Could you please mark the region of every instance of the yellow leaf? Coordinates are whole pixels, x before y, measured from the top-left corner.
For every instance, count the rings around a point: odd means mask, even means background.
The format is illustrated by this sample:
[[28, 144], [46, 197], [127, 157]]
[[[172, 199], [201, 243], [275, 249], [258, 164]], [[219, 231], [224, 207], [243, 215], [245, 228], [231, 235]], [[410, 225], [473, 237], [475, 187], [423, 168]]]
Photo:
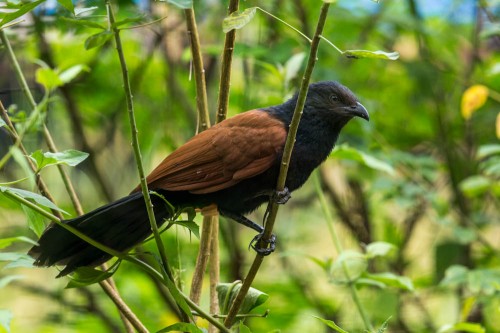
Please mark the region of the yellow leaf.
[[499, 140], [500, 138], [500, 113], [498, 113], [496, 119], [496, 135]]
[[469, 119], [475, 111], [485, 104], [488, 97], [489, 91], [487, 87], [483, 85], [474, 85], [470, 87], [463, 93], [461, 103], [461, 113], [464, 119]]

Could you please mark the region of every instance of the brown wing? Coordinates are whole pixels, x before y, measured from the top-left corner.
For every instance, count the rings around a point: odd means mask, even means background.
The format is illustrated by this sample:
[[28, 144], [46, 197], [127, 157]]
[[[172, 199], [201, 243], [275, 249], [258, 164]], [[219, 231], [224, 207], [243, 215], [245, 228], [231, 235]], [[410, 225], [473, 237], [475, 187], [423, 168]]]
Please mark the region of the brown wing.
[[275, 162], [285, 143], [287, 132], [282, 122], [270, 116], [265, 112], [252, 110], [226, 120], [197, 135], [164, 159], [151, 173], [147, 178], [148, 185], [152, 188], [160, 188], [175, 191], [185, 190], [198, 194], [210, 193], [230, 187], [244, 179], [248, 179], [265, 171]]

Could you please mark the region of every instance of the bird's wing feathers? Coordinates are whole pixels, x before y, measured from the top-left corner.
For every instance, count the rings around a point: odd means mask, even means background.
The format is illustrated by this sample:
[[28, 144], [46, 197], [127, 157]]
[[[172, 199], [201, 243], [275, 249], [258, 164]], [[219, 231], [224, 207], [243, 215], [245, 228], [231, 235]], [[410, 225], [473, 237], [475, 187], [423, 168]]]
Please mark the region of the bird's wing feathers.
[[256, 110], [252, 110], [233, 117], [205, 131], [194, 137], [163, 160], [160, 164], [147, 178], [148, 183], [151, 188], [158, 188], [175, 191], [185, 190], [198, 194], [210, 193], [227, 188], [245, 179], [250, 178], [266, 171], [276, 160], [283, 148], [287, 134], [286, 130], [282, 122], [272, 117], [268, 113]]

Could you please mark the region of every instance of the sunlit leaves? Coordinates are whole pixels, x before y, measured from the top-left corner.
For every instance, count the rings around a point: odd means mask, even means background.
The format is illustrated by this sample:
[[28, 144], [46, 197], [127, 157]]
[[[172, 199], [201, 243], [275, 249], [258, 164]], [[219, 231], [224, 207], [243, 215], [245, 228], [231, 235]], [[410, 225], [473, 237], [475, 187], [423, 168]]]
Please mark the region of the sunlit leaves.
[[385, 242], [375, 242], [368, 244], [366, 247], [366, 255], [370, 258], [379, 257], [377, 256], [385, 257], [395, 252], [396, 250], [396, 246], [392, 244]]
[[396, 60], [400, 57], [398, 52], [386, 52], [382, 51], [354, 50], [347, 50], [342, 52], [342, 54], [348, 58], [358, 59], [363, 58], [372, 58], [377, 59], [392, 60]]
[[360, 279], [359, 283], [366, 282], [374, 281], [378, 287], [384, 288], [388, 287], [392, 287], [408, 291], [413, 291], [414, 287], [412, 282], [410, 278], [404, 276], [400, 276], [389, 272], [380, 273], [372, 274], [368, 273], [364, 274], [362, 279]]
[[347, 250], [342, 253], [339, 256], [332, 266], [331, 271], [331, 275], [333, 282], [338, 283], [349, 283], [354, 281], [360, 277], [366, 270], [368, 266], [368, 261], [365, 255], [354, 251]]
[[46, 1], [47, 0], [40, 0], [36, 1], [27, 3], [21, 3], [16, 7], [18, 8], [16, 11], [5, 14], [0, 22], [0, 28], [12, 21], [22, 16], [35, 8], [42, 3]]
[[443, 325], [438, 331], [438, 333], [454, 332], [458, 331], [462, 332], [475, 333], [484, 333], [486, 332], [485, 328], [480, 325], [481, 324], [465, 322], [459, 322], [461, 323]]
[[459, 265], [454, 265], [449, 267], [446, 271], [444, 279], [439, 283], [443, 287], [454, 288], [465, 287], [471, 293], [476, 295], [480, 294], [487, 295], [492, 295], [500, 291], [500, 286], [498, 282], [500, 279], [500, 269], [468, 269], [467, 267]]
[[339, 145], [330, 155], [330, 157], [338, 159], [343, 159], [355, 161], [360, 163], [363, 165], [375, 170], [383, 171], [390, 174], [394, 174], [395, 172], [392, 166], [389, 164], [372, 156], [367, 154], [347, 145]]
[[13, 318], [13, 315], [11, 311], [7, 310], [0, 309], [0, 326], [4, 328], [6, 332], [10, 333], [10, 324]]
[[470, 119], [473, 113], [478, 109], [484, 105], [487, 99], [489, 94], [489, 90], [486, 86], [482, 85], [474, 85], [470, 87], [463, 93], [461, 101], [461, 114], [464, 119]]
[[[175, 6], [181, 9], [188, 9], [192, 7], [193, 5], [193, 1], [191, 0], [166, 0], [167, 1], [166, 2]], [[160, 1], [166, 1], [164, 0], [162, 0]]]
[[62, 164], [74, 167], [82, 162], [87, 158], [89, 154], [87, 153], [72, 149], [69, 149], [64, 151], [55, 153], [49, 152], [42, 152], [42, 150], [38, 150], [33, 153], [29, 156], [32, 161], [36, 164], [38, 171], [48, 166]]
[[43, 66], [36, 71], [36, 81], [42, 85], [47, 89], [45, 90], [51, 91], [63, 85], [68, 83], [78, 76], [82, 71], [88, 71], [88, 67], [84, 65], [79, 64], [62, 71], [58, 69], [53, 69], [49, 67], [44, 63], [40, 62]]
[[240, 29], [246, 25], [252, 20], [256, 13], [257, 7], [252, 7], [246, 9], [242, 11], [232, 13], [229, 17], [224, 18], [222, 26], [224, 34], [234, 29]]

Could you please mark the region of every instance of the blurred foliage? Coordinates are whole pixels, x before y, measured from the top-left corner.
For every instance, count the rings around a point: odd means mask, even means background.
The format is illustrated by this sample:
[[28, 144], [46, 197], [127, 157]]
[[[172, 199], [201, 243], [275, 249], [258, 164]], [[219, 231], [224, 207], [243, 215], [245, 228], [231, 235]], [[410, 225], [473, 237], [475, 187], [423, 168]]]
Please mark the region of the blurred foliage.
[[[398, 61], [345, 58], [324, 41], [320, 47], [313, 80], [338, 80], [352, 89], [370, 112], [371, 123], [353, 121], [344, 129], [339, 141], [340, 147], [321, 169], [321, 186], [332, 210], [340, 238], [347, 251], [340, 255], [331, 242], [313, 186], [308, 182], [280, 212], [277, 223], [278, 251], [265, 261], [254, 286], [270, 297], [255, 313], [271, 312], [266, 318], [248, 318], [239, 331], [266, 332], [320, 332], [337, 325], [352, 333], [364, 330], [345, 284], [355, 283], [362, 302], [374, 326], [385, 332], [500, 332], [500, 237], [500, 131], [498, 106], [500, 101], [500, 11], [495, 0], [446, 1], [416, 0], [371, 2], [340, 0], [333, 3], [323, 35], [342, 50], [380, 50], [400, 52]], [[35, 95], [41, 100], [45, 86], [51, 91], [44, 119], [61, 151], [80, 150], [91, 155], [70, 172], [86, 211], [127, 194], [137, 183], [119, 65], [111, 39], [101, 30], [107, 26], [104, 3], [90, 0], [76, 3], [75, 16], [64, 7], [46, 1], [6, 31]], [[148, 171], [162, 159], [194, 134], [196, 123], [195, 87], [190, 72], [189, 42], [182, 11], [166, 2], [121, 1], [117, 13], [123, 28], [163, 19], [149, 25], [121, 31], [130, 72], [141, 146]], [[34, 214], [0, 195], [2, 258], [10, 263], [0, 271], [0, 331], [10, 323], [11, 332], [113, 332], [123, 330], [114, 306], [97, 286], [62, 291], [68, 281], [54, 280], [57, 269], [33, 269], [25, 255], [28, 245], [24, 237], [35, 239], [23, 216]], [[297, 89], [309, 42], [277, 20], [257, 10], [252, 20], [237, 32], [229, 114], [282, 102]], [[114, 275], [118, 288], [131, 308], [153, 332], [179, 321], [153, 280], [124, 261]], [[219, 66], [224, 36], [222, 25], [228, 1], [196, 1], [195, 6], [204, 55], [211, 119], [215, 119]], [[253, 253], [246, 250], [253, 234], [230, 221], [221, 221], [221, 280], [229, 283], [244, 276]], [[319, 6], [312, 0], [241, 2], [241, 10], [257, 5], [311, 37]], [[199, 242], [183, 228], [174, 227], [162, 235], [181, 288], [188, 288]], [[0, 52], [0, 98], [18, 128], [22, 128], [30, 112], [2, 48]], [[13, 157], [0, 172], [1, 184], [30, 176], [20, 152], [13, 152]], [[62, 209], [74, 213], [60, 180], [51, 167], [41, 170]], [[44, 166], [47, 151], [39, 131], [30, 130], [22, 141], [34, 158]], [[0, 122], [0, 155], [6, 154], [11, 143]], [[345, 261], [355, 272], [347, 278], [339, 267]], [[26, 181], [15, 185], [33, 191], [34, 182]], [[141, 251], [148, 256], [154, 245], [147, 242]], [[253, 218], [260, 220], [264, 211], [258, 211]]]

